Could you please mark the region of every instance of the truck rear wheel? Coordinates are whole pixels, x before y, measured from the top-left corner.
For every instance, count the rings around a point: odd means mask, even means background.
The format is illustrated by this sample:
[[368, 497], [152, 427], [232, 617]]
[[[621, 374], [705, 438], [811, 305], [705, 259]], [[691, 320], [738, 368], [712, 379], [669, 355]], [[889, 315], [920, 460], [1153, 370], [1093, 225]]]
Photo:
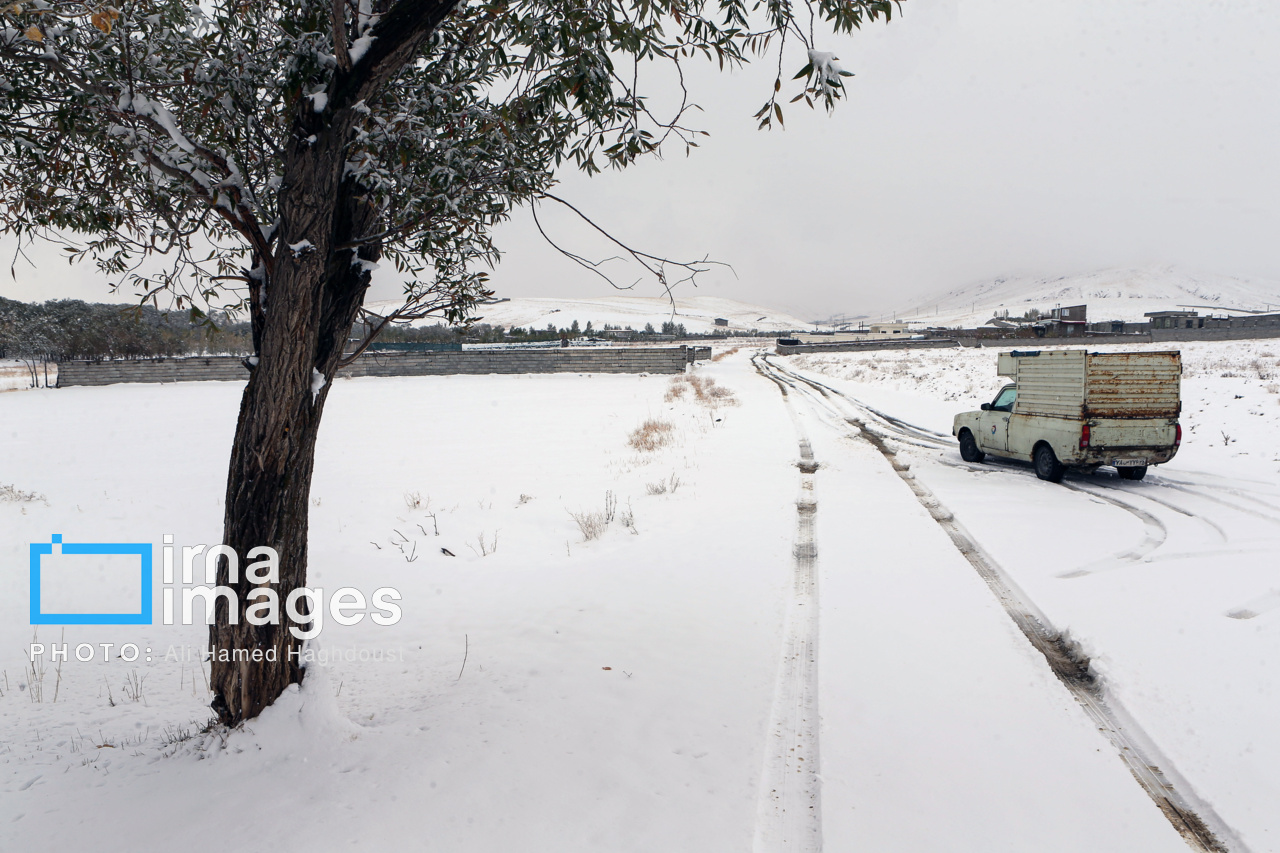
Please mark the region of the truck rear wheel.
[[973, 435], [968, 429], [964, 429], [960, 433], [958, 437], [959, 442], [960, 454], [964, 461], [972, 463], [981, 463], [984, 459], [986, 454], [980, 450]]
[[1051, 482], [1060, 482], [1063, 476], [1064, 468], [1049, 445], [1045, 443], [1040, 443], [1035, 448], [1033, 454], [1033, 460], [1036, 473], [1040, 479]]
[[1148, 469], [1148, 465], [1128, 467], [1128, 466], [1117, 468], [1117, 472], [1121, 478], [1135, 481], [1143, 479]]

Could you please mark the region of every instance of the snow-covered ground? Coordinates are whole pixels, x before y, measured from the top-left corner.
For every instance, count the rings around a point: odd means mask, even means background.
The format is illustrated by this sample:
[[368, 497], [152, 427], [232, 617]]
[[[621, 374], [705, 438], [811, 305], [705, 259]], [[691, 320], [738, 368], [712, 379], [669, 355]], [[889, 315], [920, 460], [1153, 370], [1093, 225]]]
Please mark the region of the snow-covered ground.
[[[575, 320], [582, 328], [590, 321], [597, 330], [607, 325], [642, 330], [647, 323], [659, 330], [663, 323], [671, 321], [683, 325], [689, 333], [709, 333], [727, 327], [717, 327], [714, 321], [718, 318], [728, 320], [728, 331], [788, 331], [813, 328], [811, 323], [775, 309], [718, 297], [680, 297], [675, 300], [674, 316], [672, 302], [660, 297], [613, 296], [593, 298], [515, 298], [480, 306], [476, 310], [482, 322], [501, 326], [541, 329], [552, 323], [556, 328], [569, 328]], [[374, 312], [390, 310], [397, 306], [393, 303], [372, 303], [367, 307]]]
[[[329, 404], [312, 495], [311, 585], [399, 588], [404, 616], [396, 626], [326, 624], [319, 647], [330, 652], [382, 652], [383, 662], [337, 659], [313, 669], [305, 687], [221, 743], [197, 737], [166, 747], [210, 718], [200, 662], [163, 659], [169, 647], [201, 647], [202, 626], [66, 627], [66, 643], [132, 642], [153, 649], [153, 661], [71, 661], [43, 678], [43, 702], [32, 702], [22, 655], [33, 635], [27, 619], [27, 545], [62, 532], [68, 541], [150, 541], [172, 532], [179, 545], [218, 541], [223, 485], [240, 383], [112, 386], [4, 394], [5, 454], [1, 480], [37, 497], [0, 502], [0, 670], [0, 733], [0, 850], [15, 850], [249, 849], [630, 850], [742, 850], [750, 845], [777, 651], [779, 596], [787, 581], [792, 526], [793, 444], [775, 394], [736, 366], [726, 386], [749, 385], [738, 405], [702, 405], [690, 391], [668, 402], [669, 376], [543, 375], [339, 380]], [[650, 417], [672, 424], [669, 443], [650, 452], [631, 448], [628, 437]], [[612, 492], [616, 518], [602, 537], [587, 543], [571, 514], [602, 512]], [[41, 628], [40, 642], [61, 642], [61, 628]], [[128, 696], [134, 672], [143, 680], [138, 702]], [[207, 823], [216, 802], [219, 827]]]
[[1144, 312], [1193, 308], [1203, 314], [1230, 314], [1234, 308], [1249, 311], [1280, 310], [1280, 282], [1244, 279], [1162, 265], [1137, 268], [1114, 268], [1081, 275], [1050, 277], [1004, 277], [963, 286], [901, 307], [896, 316], [903, 320], [948, 327], [974, 327], [1006, 312], [1017, 318], [1033, 308], [1046, 313], [1054, 307], [1087, 304], [1090, 321], [1144, 321]]
[[[993, 462], [965, 465], [946, 438], [934, 447], [908, 444], [913, 437], [880, 420], [879, 427], [911, 462], [911, 470], [1055, 624], [1083, 644], [1105, 682], [1198, 793], [1253, 851], [1280, 850], [1280, 819], [1274, 805], [1280, 792], [1280, 733], [1273, 721], [1280, 699], [1275, 653], [1280, 636], [1280, 580], [1276, 573], [1280, 531], [1280, 346], [1264, 341], [1151, 345], [1183, 351], [1184, 445], [1176, 458], [1138, 483], [1123, 482], [1104, 469], [1092, 476], [1067, 475], [1066, 488], [1037, 481], [1027, 464]], [[1004, 381], [996, 375], [993, 348], [796, 356], [786, 361], [803, 374], [818, 377], [859, 403], [919, 427], [949, 435], [952, 416], [991, 399]]]
[[[671, 377], [584, 375], [413, 377], [339, 380], [329, 400], [313, 488], [310, 585], [398, 588], [404, 615], [396, 625], [325, 623], [306, 682], [239, 732], [200, 734], [210, 700], [199, 655], [165, 655], [204, 644], [198, 626], [66, 626], [65, 643], [138, 643], [153, 659], [72, 661], [29, 672], [28, 542], [89, 542], [216, 543], [239, 382], [37, 390], [0, 396], [5, 449], [0, 497], [0, 850], [428, 849], [454, 851], [777, 851], [797, 825], [829, 850], [976, 851], [1180, 851], [1186, 846], [892, 466], [840, 416], [756, 373], [745, 350], [694, 369], [731, 397]], [[963, 465], [952, 447], [901, 447], [915, 471], [1049, 616], [1087, 646], [1106, 682], [1199, 795], [1256, 851], [1280, 851], [1280, 737], [1274, 728], [1280, 490], [1274, 346], [1184, 343], [1187, 440], [1181, 454], [1142, 483], [1075, 482], [1081, 491], [1042, 483], [1015, 464]], [[997, 385], [992, 350], [925, 350], [780, 359], [883, 412], [946, 433], [953, 413], [988, 398]], [[815, 506], [816, 585], [800, 584], [806, 514], [796, 508]], [[786, 651], [805, 629], [817, 632], [809, 667]], [[589, 542], [582, 530], [613, 501], [613, 522]], [[630, 439], [650, 419], [671, 425], [648, 430], [656, 449], [638, 449]], [[778, 784], [778, 768], [800, 768], [809, 788]], [[803, 439], [819, 463], [815, 474], [797, 469]], [[1147, 512], [1156, 528], [1114, 503], [1120, 497]], [[46, 626], [37, 641], [64, 642], [62, 627]]]

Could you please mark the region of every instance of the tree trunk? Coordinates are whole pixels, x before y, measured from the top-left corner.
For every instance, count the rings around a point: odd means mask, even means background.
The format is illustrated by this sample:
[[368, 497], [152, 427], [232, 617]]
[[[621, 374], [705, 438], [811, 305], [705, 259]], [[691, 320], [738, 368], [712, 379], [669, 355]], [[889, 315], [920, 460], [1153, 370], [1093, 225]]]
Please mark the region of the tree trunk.
[[[273, 258], [256, 258], [251, 289], [251, 317], [257, 361], [243, 395], [228, 475], [223, 543], [235, 551], [243, 568], [250, 549], [270, 545], [280, 556], [280, 576], [275, 588], [280, 606], [278, 624], [251, 626], [245, 618], [253, 585], [241, 571], [237, 583], [229, 583], [228, 561], [220, 559], [217, 581], [235, 592], [238, 612], [230, 612], [225, 599], [218, 597], [211, 629], [213, 707], [222, 723], [232, 726], [255, 716], [304, 674], [294, 653], [303, 645], [288, 629], [296, 626], [283, 606], [291, 592], [306, 585], [308, 512], [315, 443], [328, 390], [370, 279], [360, 260], [378, 261], [381, 243], [361, 243], [358, 251], [340, 248], [382, 231], [381, 217], [355, 181], [344, 177], [348, 145], [370, 102], [417, 53], [459, 0], [403, 0], [390, 5], [375, 27], [376, 37], [357, 68], [338, 70], [321, 113], [306, 99], [299, 105], [284, 162]], [[274, 661], [220, 660], [220, 652], [250, 654], [259, 650]], [[313, 392], [313, 371], [319, 374], [324, 384]]]
[[[316, 441], [327, 394], [370, 276], [355, 260], [352, 250], [336, 247], [374, 231], [378, 216], [352, 181], [343, 179], [345, 129], [339, 120], [311, 145], [303, 136], [286, 158], [280, 230], [274, 264], [265, 266], [252, 314], [257, 360], [243, 394], [228, 473], [223, 541], [241, 557], [239, 582], [230, 583], [227, 560], [219, 560], [218, 583], [235, 591], [239, 613], [231, 613], [224, 598], [218, 599], [211, 635], [213, 705], [222, 724], [236, 725], [255, 716], [304, 674], [297, 656], [304, 644], [288, 630], [292, 626], [307, 629], [290, 618], [284, 605], [290, 593], [306, 584], [309, 497]], [[274, 547], [280, 559], [278, 624], [250, 625], [245, 618], [250, 594], [257, 585], [244, 575], [248, 552], [259, 545]], [[359, 257], [376, 261], [380, 251], [375, 244], [361, 248]], [[313, 390], [315, 372], [323, 378], [323, 387]], [[246, 659], [260, 649], [263, 660]]]

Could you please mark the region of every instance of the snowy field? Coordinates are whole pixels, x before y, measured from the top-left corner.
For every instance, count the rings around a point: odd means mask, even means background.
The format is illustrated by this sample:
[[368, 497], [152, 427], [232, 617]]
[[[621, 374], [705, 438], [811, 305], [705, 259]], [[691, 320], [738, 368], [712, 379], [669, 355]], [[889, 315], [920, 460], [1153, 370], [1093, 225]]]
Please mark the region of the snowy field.
[[1183, 344], [1186, 441], [1177, 459], [1135, 484], [1100, 473], [1049, 486], [1018, 464], [963, 465], [947, 437], [931, 444], [894, 423], [949, 434], [951, 415], [989, 399], [999, 385], [993, 350], [904, 351], [772, 359], [845, 395], [782, 394], [743, 350], [695, 369], [692, 378], [586, 375], [414, 377], [338, 380], [319, 444], [311, 521], [311, 586], [399, 589], [404, 617], [395, 625], [325, 623], [305, 684], [237, 732], [206, 733], [208, 693], [199, 626], [41, 626], [38, 642], [138, 644], [152, 659], [28, 664], [27, 543], [65, 541], [218, 542], [226, 461], [240, 388], [237, 382], [36, 390], [0, 396], [5, 449], [0, 495], [0, 851], [185, 849], [553, 851], [1179, 851], [1186, 845], [899, 474], [844, 416], [868, 420], [1032, 601], [1090, 652], [1096, 670], [1194, 795], [1228, 825], [1234, 850], [1280, 851], [1277, 641], [1280, 630], [1280, 459], [1274, 343]]
[[[152, 662], [73, 661], [44, 674], [42, 703], [33, 702], [23, 652], [32, 638], [26, 611], [26, 544], [63, 532], [69, 541], [216, 542], [219, 536], [226, 460], [240, 390], [238, 383], [114, 386], [5, 394], [3, 480], [28, 497], [0, 502], [3, 558], [0, 746], [0, 850], [151, 850], [179, 840], [186, 849], [380, 849], [381, 845], [438, 850], [739, 850], [749, 847], [777, 653], [779, 595], [789, 572], [794, 469], [786, 415], [767, 386], [728, 406], [729, 397], [668, 397], [670, 376], [549, 376], [341, 379], [330, 399], [312, 496], [311, 586], [397, 587], [404, 597], [399, 625], [325, 626], [318, 646], [340, 658], [313, 668], [305, 688], [223, 742], [190, 735], [210, 718], [204, 672], [197, 661], [163, 660], [164, 650], [204, 644], [202, 626], [67, 627], [66, 643], [132, 642], [154, 649]], [[670, 423], [665, 446], [636, 451], [628, 439], [648, 418]], [[611, 493], [615, 520], [590, 543], [571, 514], [603, 513]], [[216, 802], [235, 818], [213, 833], [199, 826]], [[260, 820], [263, 799], [290, 820]], [[383, 652], [383, 662], [359, 662], [359, 651]], [[39, 639], [59, 642], [62, 630], [49, 628]], [[739, 364], [728, 386], [747, 378]]]

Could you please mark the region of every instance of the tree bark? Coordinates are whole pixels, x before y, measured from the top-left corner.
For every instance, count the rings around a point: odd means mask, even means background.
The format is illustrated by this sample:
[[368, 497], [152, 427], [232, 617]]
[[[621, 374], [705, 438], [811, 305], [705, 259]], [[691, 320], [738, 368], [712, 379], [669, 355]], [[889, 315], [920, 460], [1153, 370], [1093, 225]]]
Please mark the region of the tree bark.
[[[397, 0], [380, 16], [370, 48], [357, 66], [336, 71], [325, 110], [316, 114], [309, 101], [300, 106], [286, 153], [279, 199], [279, 223], [273, 259], [255, 258], [262, 287], [251, 287], [253, 335], [258, 360], [243, 394], [228, 474], [223, 543], [234, 550], [245, 567], [250, 549], [270, 545], [280, 557], [280, 577], [275, 589], [280, 604], [278, 624], [249, 625], [245, 618], [254, 586], [241, 571], [237, 583], [230, 583], [227, 560], [219, 560], [217, 581], [235, 592], [237, 612], [232, 613], [224, 598], [218, 598], [211, 632], [213, 707], [222, 723], [233, 726], [258, 714], [304, 674], [296, 654], [303, 644], [288, 629], [297, 626], [283, 606], [291, 592], [306, 585], [309, 496], [317, 435], [330, 384], [369, 283], [369, 273], [357, 261], [379, 259], [380, 243], [363, 244], [358, 251], [336, 248], [380, 232], [380, 213], [366, 200], [360, 186], [344, 176], [348, 142], [364, 108], [418, 52], [460, 0]], [[275, 661], [219, 660], [222, 651], [261, 654]], [[324, 379], [323, 387], [313, 393], [313, 369]]]
[[[330, 385], [370, 278], [351, 250], [334, 248], [376, 230], [378, 215], [351, 180], [343, 180], [345, 122], [335, 121], [324, 135], [309, 145], [304, 135], [287, 158], [281, 208], [281, 230], [273, 265], [262, 265], [264, 289], [254, 312], [258, 360], [243, 393], [228, 472], [223, 541], [241, 558], [238, 582], [230, 583], [228, 561], [220, 559], [217, 581], [236, 592], [236, 613], [219, 597], [211, 632], [213, 708], [223, 724], [234, 726], [257, 715], [290, 685], [301, 681], [303, 668], [297, 657], [303, 644], [288, 628], [309, 627], [290, 618], [284, 605], [290, 593], [306, 584], [309, 497], [317, 436]], [[280, 559], [278, 624], [250, 625], [244, 617], [256, 584], [244, 575], [250, 549], [260, 546], [274, 547]], [[377, 260], [377, 245], [361, 247], [358, 258]], [[324, 387], [313, 391], [313, 370], [323, 376]], [[255, 649], [263, 653], [260, 662], [248, 659]]]

